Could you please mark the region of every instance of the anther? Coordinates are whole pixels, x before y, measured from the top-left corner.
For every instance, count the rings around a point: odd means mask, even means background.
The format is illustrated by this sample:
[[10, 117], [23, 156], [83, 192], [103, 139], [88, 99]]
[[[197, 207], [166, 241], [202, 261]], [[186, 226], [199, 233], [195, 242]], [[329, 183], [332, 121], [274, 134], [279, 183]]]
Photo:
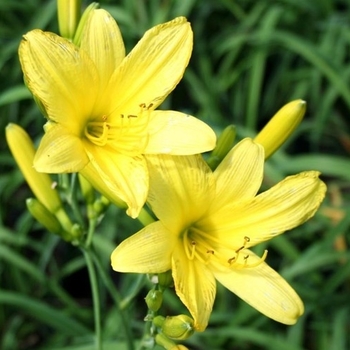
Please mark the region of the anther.
[[228, 263], [231, 265], [236, 259], [236, 257], [231, 257], [233, 258], [228, 259]]
[[192, 240], [191, 243], [192, 247], [191, 249], [191, 253], [189, 259], [192, 260], [194, 259], [196, 247], [196, 242]]
[[239, 248], [236, 250], [234, 251], [237, 253], [241, 251], [241, 250], [245, 248], [247, 243], [250, 242], [250, 238], [247, 236], [245, 236], [244, 239], [243, 245]]

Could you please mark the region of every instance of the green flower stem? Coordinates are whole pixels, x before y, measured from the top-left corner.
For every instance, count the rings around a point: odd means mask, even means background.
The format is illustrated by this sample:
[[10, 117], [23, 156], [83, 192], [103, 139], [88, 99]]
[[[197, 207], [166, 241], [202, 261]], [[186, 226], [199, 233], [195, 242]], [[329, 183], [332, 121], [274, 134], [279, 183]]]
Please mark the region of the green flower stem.
[[87, 236], [85, 243], [85, 247], [88, 248], [91, 246], [92, 241], [96, 226], [97, 226], [97, 222], [98, 223], [96, 218], [90, 218], [89, 221], [89, 228]]
[[84, 220], [77, 202], [76, 196], [77, 196], [78, 183], [77, 178], [78, 180], [78, 175], [77, 173], [73, 173], [71, 177], [71, 185], [69, 190], [67, 194], [67, 201], [71, 207], [74, 215], [79, 224], [83, 229], [84, 226]]
[[100, 298], [96, 273], [94, 265], [92, 259], [92, 251], [88, 248], [82, 247], [83, 252], [85, 259], [89, 275], [90, 283], [91, 287], [93, 304], [94, 316], [95, 329], [96, 345], [96, 350], [102, 350], [102, 342], [101, 321]]
[[106, 269], [102, 265], [96, 254], [91, 250], [91, 256], [94, 262], [96, 268], [105, 286], [109, 292], [114, 301], [118, 308], [124, 329], [127, 342], [127, 346], [128, 350], [134, 350], [133, 338], [130, 327], [129, 328], [129, 323], [122, 307], [121, 306], [121, 297], [113, 282], [109, 276], [106, 272]]
[[138, 217], [136, 218], [145, 226], [146, 226], [151, 223], [155, 221], [155, 219], [144, 209], [146, 208], [142, 208], [140, 212]]

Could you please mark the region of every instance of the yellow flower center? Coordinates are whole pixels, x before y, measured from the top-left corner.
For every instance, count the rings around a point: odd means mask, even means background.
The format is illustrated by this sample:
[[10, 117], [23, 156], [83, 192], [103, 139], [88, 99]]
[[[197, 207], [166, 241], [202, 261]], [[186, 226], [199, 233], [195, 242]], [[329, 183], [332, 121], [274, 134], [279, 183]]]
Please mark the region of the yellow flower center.
[[123, 138], [123, 142], [128, 142], [131, 144], [137, 144], [140, 149], [142, 149], [146, 146], [147, 140], [147, 128], [149, 121], [151, 109], [153, 104], [147, 106], [143, 103], [139, 105], [140, 111], [137, 115], [131, 114], [126, 115], [122, 114], [116, 116], [114, 112], [99, 117], [87, 123], [84, 129], [84, 134], [87, 139], [94, 144], [102, 147], [108, 144], [115, 148], [116, 144]]
[[182, 239], [185, 252], [189, 260], [197, 260], [205, 264], [211, 264], [220, 269], [220, 267], [231, 267], [236, 269], [247, 268], [254, 268], [263, 262], [266, 258], [267, 254], [267, 250], [265, 250], [264, 254], [258, 261], [252, 262], [249, 261], [249, 254], [244, 254], [244, 250], [250, 241], [250, 237], [245, 236], [241, 246], [233, 248], [232, 249], [232, 254], [223, 253], [222, 247], [226, 251], [230, 250], [229, 247], [223, 247], [222, 243], [216, 238], [192, 226], [184, 232]]

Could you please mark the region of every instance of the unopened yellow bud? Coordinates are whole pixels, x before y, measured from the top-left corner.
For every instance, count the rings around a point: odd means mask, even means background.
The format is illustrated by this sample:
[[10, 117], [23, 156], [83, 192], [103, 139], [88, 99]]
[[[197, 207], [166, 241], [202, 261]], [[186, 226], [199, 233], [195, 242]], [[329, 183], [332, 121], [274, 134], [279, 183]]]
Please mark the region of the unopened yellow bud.
[[163, 298], [163, 293], [159, 290], [157, 290], [153, 289], [149, 291], [145, 299], [148, 309], [154, 312], [158, 311], [162, 304]]
[[93, 2], [87, 7], [83, 13], [79, 22], [79, 24], [75, 32], [73, 43], [78, 46], [80, 46], [82, 34], [84, 27], [88, 20], [91, 15], [92, 15], [93, 11], [99, 7], [99, 4], [95, 2]]
[[289, 137], [295, 130], [300, 123], [305, 113], [306, 109], [306, 102], [300, 99], [291, 102], [283, 106], [272, 118], [261, 131], [257, 135], [254, 140], [255, 142], [260, 144], [264, 147], [265, 151], [265, 159], [271, 156]]
[[57, 0], [58, 21], [59, 25], [59, 31], [61, 36], [70, 40], [72, 40], [74, 37], [80, 18], [81, 8], [81, 0]]
[[6, 139], [12, 154], [24, 177], [35, 196], [50, 212], [54, 214], [61, 208], [62, 204], [57, 191], [52, 186], [53, 183], [49, 175], [44, 173], [40, 173], [35, 170], [33, 166], [33, 161], [35, 153], [35, 148], [28, 134], [19, 126], [15, 124], [9, 124], [6, 128]]
[[27, 207], [32, 216], [40, 223], [49, 231], [55, 234], [60, 236], [67, 241], [71, 241], [69, 233], [65, 232], [62, 226], [55, 216], [41, 203], [37, 199], [31, 198], [27, 198], [26, 203]]
[[229, 125], [223, 130], [221, 134], [218, 138], [217, 140], [217, 144], [214, 150], [212, 151], [210, 156], [207, 162], [209, 166], [212, 170], [215, 170], [216, 168], [225, 157], [232, 147], [236, 136], [236, 130], [234, 126], [233, 125]]
[[194, 332], [194, 320], [190, 317], [184, 314], [176, 316], [170, 316], [166, 317], [161, 327], [162, 332], [168, 337], [172, 339], [179, 340], [183, 340], [189, 338]]

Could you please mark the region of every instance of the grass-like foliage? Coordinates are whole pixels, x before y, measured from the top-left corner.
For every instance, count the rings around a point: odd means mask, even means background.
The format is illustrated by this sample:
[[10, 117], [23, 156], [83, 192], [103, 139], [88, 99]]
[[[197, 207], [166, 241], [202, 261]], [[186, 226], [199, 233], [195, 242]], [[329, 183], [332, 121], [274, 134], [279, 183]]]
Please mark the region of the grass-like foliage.
[[[268, 319], [220, 286], [208, 329], [182, 342], [191, 349], [236, 350], [252, 349], [285, 350], [345, 350], [350, 348], [350, 200], [350, 11], [349, 2], [342, 0], [185, 0], [101, 0], [100, 6], [110, 12], [120, 26], [127, 50], [131, 49], [148, 28], [180, 15], [188, 17], [194, 32], [194, 52], [183, 79], [162, 107], [186, 112], [207, 122], [218, 133], [229, 124], [236, 124], [238, 138], [255, 134], [287, 102], [300, 98], [307, 101], [307, 112], [303, 122], [285, 145], [266, 162], [264, 183], [270, 187], [288, 175], [307, 170], [319, 170], [328, 187], [327, 197], [315, 217], [304, 225], [257, 247], [259, 253], [270, 250], [266, 261], [290, 282], [305, 303], [305, 313], [294, 326], [285, 326]], [[17, 51], [22, 35], [35, 28], [57, 32], [56, 1], [25, 0], [21, 1], [0, 0], [0, 302], [0, 348], [4, 350], [23, 349], [94, 350], [94, 317], [89, 279], [83, 252], [45, 230], [28, 213], [24, 200], [32, 195], [10, 153], [5, 140], [5, 127], [10, 122], [23, 126], [37, 144], [42, 136], [44, 119], [23, 82]], [[125, 216], [125, 212], [110, 205], [93, 238], [95, 250], [91, 263], [100, 264], [99, 282], [103, 350], [137, 349], [143, 333], [147, 309], [144, 298], [151, 285], [146, 276], [114, 273], [110, 266], [110, 254], [116, 245], [142, 227], [139, 222]], [[186, 311], [172, 290], [167, 290], [163, 306], [164, 314], [178, 314]]]

